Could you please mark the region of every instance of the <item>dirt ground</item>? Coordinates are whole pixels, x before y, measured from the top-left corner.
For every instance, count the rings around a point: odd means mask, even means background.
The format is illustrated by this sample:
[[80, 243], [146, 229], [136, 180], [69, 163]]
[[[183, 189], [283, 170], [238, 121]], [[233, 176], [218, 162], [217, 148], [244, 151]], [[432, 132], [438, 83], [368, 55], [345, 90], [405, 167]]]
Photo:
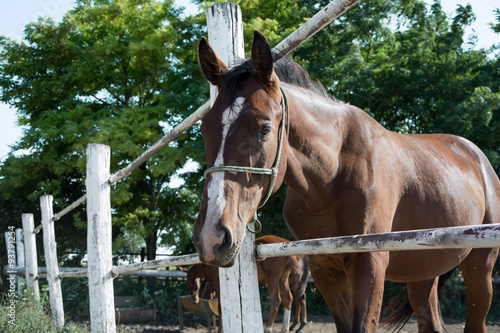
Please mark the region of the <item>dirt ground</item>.
[[[125, 325], [122, 324], [118, 325], [117, 330], [120, 333], [158, 333], [162, 332], [171, 333], [207, 333], [208, 329], [203, 318], [197, 315], [193, 315], [185, 317], [185, 327], [181, 330], [178, 323], [164, 324]], [[308, 323], [303, 330], [304, 333], [333, 333], [337, 332], [334, 324], [328, 316], [319, 316], [309, 315], [308, 319]], [[455, 320], [445, 320], [445, 325], [448, 333], [459, 333], [463, 332], [465, 323]], [[403, 333], [413, 333], [418, 331], [416, 321], [412, 319], [400, 332]], [[489, 323], [487, 328], [489, 333], [500, 333], [500, 323]], [[282, 326], [280, 318], [277, 318], [276, 322], [273, 328], [273, 332], [280, 332]], [[378, 332], [386, 333], [390, 331], [379, 329]]]

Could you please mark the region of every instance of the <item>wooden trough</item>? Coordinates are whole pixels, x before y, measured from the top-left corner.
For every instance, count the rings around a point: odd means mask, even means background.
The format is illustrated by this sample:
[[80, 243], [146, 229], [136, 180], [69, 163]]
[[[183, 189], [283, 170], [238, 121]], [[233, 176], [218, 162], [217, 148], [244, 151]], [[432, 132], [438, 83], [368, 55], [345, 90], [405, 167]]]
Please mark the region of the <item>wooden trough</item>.
[[184, 327], [184, 323], [183, 314], [184, 309], [190, 312], [201, 314], [204, 314], [207, 320], [207, 326], [210, 333], [212, 332], [212, 327], [217, 327], [216, 318], [220, 316], [219, 309], [219, 303], [218, 299], [199, 299], [198, 303], [194, 302], [191, 296], [180, 296], [178, 301], [179, 319], [179, 324], [181, 331]]
[[132, 323], [145, 323], [154, 322], [156, 319], [156, 309], [152, 308], [147, 308], [139, 305], [139, 298], [136, 296], [114, 296], [115, 308], [115, 319], [117, 324]]

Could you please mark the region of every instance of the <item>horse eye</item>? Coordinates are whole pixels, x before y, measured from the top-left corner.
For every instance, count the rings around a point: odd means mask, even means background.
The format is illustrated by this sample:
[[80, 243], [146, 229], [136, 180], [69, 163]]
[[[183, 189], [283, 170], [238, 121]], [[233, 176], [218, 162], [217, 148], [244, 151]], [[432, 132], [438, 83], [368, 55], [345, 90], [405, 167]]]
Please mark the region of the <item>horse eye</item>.
[[261, 139], [265, 138], [267, 136], [271, 133], [272, 127], [270, 124], [263, 124], [259, 129], [258, 134], [258, 138]]

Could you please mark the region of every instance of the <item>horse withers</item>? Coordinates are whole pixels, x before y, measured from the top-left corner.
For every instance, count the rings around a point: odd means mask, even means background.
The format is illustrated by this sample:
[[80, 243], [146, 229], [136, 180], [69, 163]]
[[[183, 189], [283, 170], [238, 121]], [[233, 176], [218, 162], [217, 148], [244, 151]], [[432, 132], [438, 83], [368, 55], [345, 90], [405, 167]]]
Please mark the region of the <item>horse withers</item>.
[[[288, 332], [297, 328], [296, 332], [300, 333], [307, 322], [306, 299], [306, 290], [309, 274], [308, 256], [300, 256], [296, 255], [292, 256], [270, 258], [257, 262], [258, 278], [259, 285], [267, 285], [270, 301], [270, 311], [264, 331], [266, 333], [271, 333], [277, 315], [280, 304], [283, 303], [284, 310], [282, 332]], [[218, 267], [210, 265], [200, 264], [194, 264], [186, 271], [187, 275], [188, 287], [195, 302], [199, 300], [201, 290], [202, 280], [204, 278], [209, 289], [214, 291], [214, 296], [220, 299], [220, 293], [219, 274]], [[255, 240], [255, 245], [264, 244], [290, 242], [287, 240], [278, 236], [268, 235], [260, 237]], [[292, 325], [290, 327], [290, 316], [292, 307], [293, 297], [295, 300], [295, 313]]]
[[[288, 186], [283, 212], [287, 224], [296, 239], [306, 239], [397, 231], [500, 223], [500, 181], [484, 154], [472, 143], [460, 137], [442, 134], [424, 135], [405, 135], [386, 130], [365, 112], [354, 106], [341, 103], [332, 98], [321, 85], [312, 81], [300, 66], [283, 58], [274, 63], [270, 47], [264, 35], [255, 31], [251, 59], [230, 70], [218, 57], [206, 39], [202, 38], [198, 47], [199, 62], [203, 74], [218, 90], [218, 97], [202, 121], [201, 128], [204, 138], [208, 167], [201, 206], [194, 227], [194, 241], [202, 262], [218, 266], [231, 266], [240, 250], [247, 224], [251, 221], [258, 207], [285, 181]], [[466, 301], [467, 309], [466, 332], [486, 332], [485, 320], [492, 298], [491, 272], [499, 250], [477, 248], [314, 255], [310, 257], [311, 274], [334, 318], [338, 332], [376, 332], [379, 322], [385, 279], [407, 283], [409, 301], [418, 321], [419, 332], [443, 332], [443, 327], [437, 297], [438, 276], [444, 275], [459, 265], [466, 285]]]

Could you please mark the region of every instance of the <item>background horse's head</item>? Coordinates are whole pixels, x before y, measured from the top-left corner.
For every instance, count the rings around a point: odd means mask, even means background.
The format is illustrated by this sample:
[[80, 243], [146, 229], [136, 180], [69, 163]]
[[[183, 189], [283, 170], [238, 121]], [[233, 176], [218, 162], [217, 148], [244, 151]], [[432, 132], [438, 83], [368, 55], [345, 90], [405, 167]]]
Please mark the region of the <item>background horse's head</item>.
[[[267, 194], [277, 190], [282, 182], [286, 166], [286, 149], [283, 150], [280, 162], [276, 165], [277, 175], [275, 185], [271, 188], [271, 177], [267, 175], [257, 174], [237, 168], [242, 167], [270, 169], [275, 164], [281, 132], [283, 98], [278, 77], [275, 73], [271, 49], [264, 35], [256, 30], [250, 60], [230, 70], [218, 57], [206, 39], [202, 38], [198, 47], [198, 56], [201, 69], [206, 78], [218, 88], [218, 95], [211, 109], [204, 117], [201, 126], [204, 139], [208, 170], [200, 210], [194, 226], [194, 241], [202, 262], [219, 266], [231, 266], [242, 245], [247, 224], [251, 221], [257, 209], [265, 200]], [[222, 166], [236, 166], [235, 170], [231, 170]]]

